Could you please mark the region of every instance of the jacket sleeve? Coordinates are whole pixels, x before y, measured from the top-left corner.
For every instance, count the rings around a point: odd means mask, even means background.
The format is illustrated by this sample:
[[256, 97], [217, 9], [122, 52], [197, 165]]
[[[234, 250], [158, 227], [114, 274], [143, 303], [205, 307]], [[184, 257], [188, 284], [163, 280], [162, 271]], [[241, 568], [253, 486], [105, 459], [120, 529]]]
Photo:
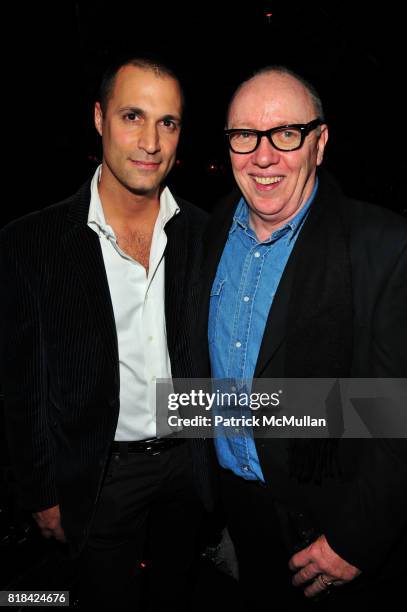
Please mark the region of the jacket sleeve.
[[0, 239], [0, 282], [2, 289], [2, 297], [0, 301], [1, 349], [1, 377], [4, 393], [4, 410], [6, 434], [10, 459], [21, 493], [23, 506], [32, 512], [41, 510], [57, 504], [53, 445], [49, 430], [48, 417], [47, 365], [42, 324], [38, 285], [18, 260], [14, 241], [6, 241]]
[[[399, 438], [379, 438], [363, 440], [345, 440], [346, 443], [364, 444], [365, 446], [356, 487], [348, 497], [341, 501], [341, 517], [336, 525], [331, 525], [326, 534], [328, 541], [333, 549], [343, 558], [363, 570], [374, 570], [394, 554], [403, 541], [407, 544], [407, 414], [401, 418]], [[407, 247], [405, 246], [380, 292], [373, 317], [370, 370], [376, 378], [397, 378], [398, 393], [407, 396]], [[384, 398], [379, 398], [375, 401], [383, 404]]]
[[373, 318], [372, 341], [373, 350], [372, 361], [372, 368], [376, 377], [407, 378], [407, 243], [400, 255], [396, 264], [386, 281], [375, 309]]

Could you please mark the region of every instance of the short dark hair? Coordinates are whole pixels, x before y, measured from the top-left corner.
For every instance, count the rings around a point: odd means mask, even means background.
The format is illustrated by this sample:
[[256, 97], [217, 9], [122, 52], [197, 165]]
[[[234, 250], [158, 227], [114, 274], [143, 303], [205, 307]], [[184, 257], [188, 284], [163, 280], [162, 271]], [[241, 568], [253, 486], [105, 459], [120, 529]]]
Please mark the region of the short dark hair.
[[131, 58], [120, 59], [111, 64], [105, 71], [102, 78], [98, 93], [98, 98], [103, 114], [106, 112], [109, 100], [112, 94], [117, 75], [120, 69], [126, 66], [134, 66], [152, 72], [159, 77], [166, 76], [175, 80], [178, 84], [181, 96], [181, 109], [183, 110], [185, 103], [183, 90], [179, 79], [172, 69], [158, 60], [146, 57], [129, 57]]
[[227, 109], [226, 121], [228, 121], [231, 106], [236, 96], [243, 86], [257, 76], [269, 74], [278, 74], [290, 76], [303, 85], [310, 95], [317, 117], [321, 119], [324, 123], [325, 120], [322, 102], [319, 94], [314, 86], [307, 80], [286, 66], [280, 65], [268, 65], [257, 70], [248, 78], [243, 81], [236, 89], [232, 96]]

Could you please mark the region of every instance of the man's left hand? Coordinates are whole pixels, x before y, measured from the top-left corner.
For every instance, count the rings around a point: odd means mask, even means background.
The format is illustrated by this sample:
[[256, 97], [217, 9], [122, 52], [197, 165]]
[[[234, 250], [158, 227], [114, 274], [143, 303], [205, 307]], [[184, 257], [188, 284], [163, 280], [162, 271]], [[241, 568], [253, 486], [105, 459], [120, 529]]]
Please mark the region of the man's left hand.
[[361, 572], [358, 568], [348, 563], [333, 551], [323, 534], [309, 546], [292, 556], [289, 562], [289, 566], [291, 570], [296, 572], [293, 577], [292, 582], [294, 586], [300, 586], [307, 585], [304, 591], [305, 597], [313, 597], [322, 593], [332, 586], [339, 586], [351, 581], [358, 576]]

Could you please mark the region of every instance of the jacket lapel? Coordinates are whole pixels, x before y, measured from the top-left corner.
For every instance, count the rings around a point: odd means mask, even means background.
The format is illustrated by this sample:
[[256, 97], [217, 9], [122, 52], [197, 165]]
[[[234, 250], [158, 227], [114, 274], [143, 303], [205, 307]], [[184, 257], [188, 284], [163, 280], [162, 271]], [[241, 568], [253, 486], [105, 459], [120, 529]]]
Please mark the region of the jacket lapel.
[[67, 229], [62, 238], [66, 253], [76, 271], [80, 285], [95, 323], [95, 331], [99, 333], [106, 348], [107, 353], [110, 359], [114, 360], [118, 367], [118, 349], [117, 336], [113, 309], [103, 257], [98, 236], [87, 224], [90, 199], [90, 180], [80, 190], [74, 199], [72, 206], [67, 215]]
[[[336, 203], [336, 192], [322, 179], [314, 202], [294, 247], [279, 285], [267, 322], [255, 371], [255, 377], [261, 376], [267, 367], [267, 376], [345, 376], [348, 370], [352, 343], [352, 305], [351, 274], [347, 242], [346, 228]], [[286, 341], [285, 352], [278, 364], [278, 369], [269, 367], [279, 348]]]
[[[254, 378], [261, 377], [264, 370], [273, 358], [283, 342], [286, 336], [287, 328], [287, 314], [291, 293], [293, 279], [294, 265], [294, 258], [290, 256], [277, 289], [267, 320], [255, 368]], [[283, 371], [275, 371], [275, 377], [283, 376]]]
[[200, 278], [201, 286], [201, 298], [199, 317], [199, 327], [203, 332], [205, 336], [202, 346], [206, 346], [207, 330], [209, 313], [210, 295], [219, 262], [225, 246], [232, 223], [234, 212], [241, 196], [240, 191], [236, 190], [220, 202], [212, 216], [208, 224], [203, 237], [203, 254]]
[[[292, 323], [294, 327], [301, 323], [304, 313], [311, 312], [315, 305], [312, 300], [305, 303], [303, 297], [303, 282], [307, 283], [310, 276], [310, 254], [308, 250], [313, 247], [309, 239], [319, 216], [317, 202], [314, 202], [288, 260], [276, 292], [268, 317], [260, 348], [255, 370], [254, 377], [260, 377], [273, 358], [285, 339]], [[296, 273], [299, 259], [307, 262], [308, 270], [304, 277]], [[290, 306], [293, 302], [297, 305], [296, 319], [293, 323], [289, 316]], [[275, 372], [275, 376], [284, 376], [284, 363], [280, 362], [279, 370]], [[319, 299], [317, 291], [312, 297]], [[319, 252], [318, 259], [324, 261]]]
[[203, 251], [202, 272], [206, 278], [208, 283], [212, 286], [218, 265], [225, 246], [232, 223], [234, 213], [241, 197], [241, 193], [236, 190], [221, 201], [214, 212], [208, 224], [203, 237]]
[[295, 246], [295, 266], [292, 289], [287, 316], [287, 354], [285, 376], [323, 377], [349, 376], [353, 339], [353, 313], [352, 274], [350, 262], [348, 229], [337, 200], [338, 188], [321, 179], [316, 199], [311, 208], [309, 216]]
[[181, 328], [182, 303], [185, 297], [185, 279], [187, 259], [188, 231], [188, 225], [186, 217], [182, 210], [182, 203], [178, 202], [180, 206], [180, 212], [169, 221], [165, 227], [165, 232], [167, 236], [167, 244], [165, 250], [165, 311], [167, 338], [167, 343], [171, 362], [175, 359]]

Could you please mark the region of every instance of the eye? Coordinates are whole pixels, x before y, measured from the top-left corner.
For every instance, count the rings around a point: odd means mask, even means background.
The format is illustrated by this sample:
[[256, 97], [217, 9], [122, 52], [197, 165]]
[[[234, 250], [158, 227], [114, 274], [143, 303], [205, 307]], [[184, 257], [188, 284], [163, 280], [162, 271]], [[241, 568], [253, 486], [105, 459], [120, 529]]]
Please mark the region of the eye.
[[232, 132], [231, 137], [234, 142], [239, 141], [241, 142], [250, 140], [257, 137], [256, 136], [256, 135], [249, 131], [240, 131], [236, 132]]
[[132, 122], [136, 121], [139, 117], [138, 113], [131, 111], [133, 112], [128, 112], [124, 114], [124, 119], [127, 121]]
[[162, 120], [162, 125], [170, 131], [174, 131], [176, 130], [178, 126], [175, 120], [169, 119], [167, 119], [167, 118]]
[[281, 137], [287, 140], [290, 140], [297, 137], [297, 132], [292, 130], [285, 130], [279, 133], [280, 137]]

